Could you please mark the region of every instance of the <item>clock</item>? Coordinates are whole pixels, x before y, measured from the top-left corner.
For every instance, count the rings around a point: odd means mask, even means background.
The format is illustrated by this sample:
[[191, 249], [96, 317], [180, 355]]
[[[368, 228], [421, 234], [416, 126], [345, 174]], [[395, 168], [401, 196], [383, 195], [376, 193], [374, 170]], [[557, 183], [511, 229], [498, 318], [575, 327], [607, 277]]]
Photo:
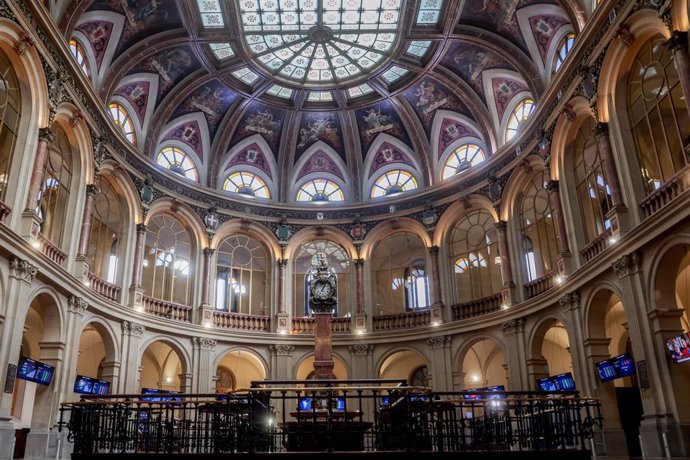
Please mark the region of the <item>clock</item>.
[[314, 284], [313, 292], [316, 299], [323, 300], [331, 299], [334, 293], [334, 288], [332, 284], [327, 280], [323, 279], [318, 279]]

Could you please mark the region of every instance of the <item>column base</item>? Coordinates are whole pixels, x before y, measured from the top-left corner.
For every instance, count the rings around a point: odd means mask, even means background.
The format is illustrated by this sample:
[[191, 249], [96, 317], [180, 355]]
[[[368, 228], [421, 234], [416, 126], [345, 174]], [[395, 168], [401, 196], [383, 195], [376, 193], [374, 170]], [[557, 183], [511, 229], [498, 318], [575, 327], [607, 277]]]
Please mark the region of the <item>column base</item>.
[[643, 418], [640, 428], [640, 435], [642, 442], [642, 451], [643, 457], [686, 457], [690, 452], [690, 425], [677, 423], [670, 416], [666, 417], [658, 417]]
[[77, 255], [75, 259], [75, 263], [74, 274], [81, 282], [90, 287], [89, 274], [90, 266], [90, 262], [85, 255]]
[[367, 332], [367, 328], [366, 323], [367, 315], [363, 313], [356, 313], [354, 316], [353, 328], [353, 332], [357, 334], [363, 334]]
[[62, 445], [67, 442], [65, 433], [60, 433], [55, 430], [31, 430], [27, 436], [25, 455], [24, 458], [28, 460], [43, 460], [47, 459], [64, 458], [58, 455], [59, 450], [62, 450]]
[[[600, 439], [599, 436], [595, 435], [594, 440], [595, 448], [597, 456], [601, 455], [615, 457], [627, 457], [628, 455], [626, 436], [622, 429], [604, 429]], [[599, 451], [603, 449], [603, 453]]]
[[282, 334], [288, 334], [290, 331], [290, 321], [289, 314], [285, 312], [279, 312], [276, 316], [276, 332]]
[[572, 257], [570, 250], [565, 252], [561, 252], [558, 257], [556, 262], [557, 266], [558, 273], [562, 275], [567, 275], [573, 272]]
[[15, 435], [15, 428], [12, 422], [8, 418], [0, 419], [0, 460], [8, 460], [13, 459]]
[[[501, 308], [504, 309], [511, 307], [513, 304], [513, 300], [515, 293], [515, 286], [512, 282], [507, 285], [501, 290], [501, 295], [502, 299]], [[515, 299], [518, 300], [520, 299]]]
[[129, 290], [129, 299], [128, 306], [133, 309], [141, 313], [145, 312], [145, 307], [143, 303], [144, 290], [140, 287], [136, 286], [131, 286]]
[[612, 237], [618, 239], [622, 235], [628, 232], [631, 227], [630, 218], [627, 207], [622, 204], [618, 204], [611, 209], [606, 215], [605, 217], [611, 221]]
[[202, 304], [199, 309], [200, 313], [201, 312], [199, 320], [201, 325], [205, 327], [209, 328], [214, 326], [214, 319], [213, 315], [214, 309], [208, 304]]
[[33, 210], [25, 210], [22, 214], [20, 229], [21, 236], [32, 243], [37, 240], [38, 236], [40, 232], [40, 227], [43, 221]]
[[437, 326], [443, 324], [444, 321], [443, 316], [443, 303], [439, 301], [434, 303], [430, 308], [430, 326]]

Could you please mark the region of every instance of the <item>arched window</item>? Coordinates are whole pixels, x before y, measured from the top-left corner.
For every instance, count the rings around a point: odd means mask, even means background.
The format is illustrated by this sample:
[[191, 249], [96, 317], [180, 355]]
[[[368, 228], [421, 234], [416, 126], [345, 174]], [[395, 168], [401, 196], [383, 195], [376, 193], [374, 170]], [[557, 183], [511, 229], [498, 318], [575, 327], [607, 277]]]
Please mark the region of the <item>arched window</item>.
[[335, 182], [325, 179], [314, 179], [308, 181], [300, 187], [296, 197], [296, 201], [301, 202], [342, 202], [345, 198], [342, 189]]
[[418, 188], [417, 181], [409, 172], [402, 170], [392, 170], [381, 175], [375, 182], [371, 191], [371, 198], [376, 198], [384, 196], [388, 196], [416, 189]]
[[492, 216], [488, 212], [481, 210], [472, 212], [458, 222], [454, 227], [450, 235], [449, 248], [449, 253], [454, 270], [454, 276], [458, 303], [464, 303], [492, 296], [500, 292], [503, 284], [500, 266], [501, 260], [499, 252], [498, 233]]
[[84, 73], [85, 75], [89, 76], [89, 71], [85, 51], [82, 45], [75, 39], [71, 39], [69, 42], [69, 47], [71, 52], [77, 63]]
[[442, 179], [447, 179], [456, 175], [480, 163], [485, 160], [485, 155], [483, 151], [478, 145], [468, 143], [460, 146], [449, 156], [443, 168]]
[[555, 223], [551, 207], [551, 192], [545, 188], [545, 182], [548, 178], [545, 173], [535, 175], [528, 184], [522, 199], [520, 218], [523, 241], [523, 252], [527, 266], [525, 272], [528, 283], [546, 275], [556, 268], [556, 262], [558, 255], [558, 248]]
[[252, 238], [240, 235], [227, 237], [218, 247], [217, 254], [216, 294], [215, 303], [216, 309], [226, 311], [248, 314], [261, 315], [266, 314], [266, 302], [270, 295], [268, 279], [268, 255], [264, 246]]
[[629, 75], [627, 91], [628, 114], [636, 145], [642, 176], [647, 194], [657, 189], [688, 164], [686, 150], [690, 143], [690, 121], [678, 74], [675, 68], [670, 50], [665, 45], [665, 39], [661, 36], [657, 36], [646, 43], [641, 49], [636, 58]]
[[6, 197], [7, 186], [16, 144], [18, 131], [21, 119], [21, 96], [19, 82], [11, 64], [4, 53], [0, 53], [0, 201], [4, 201]]
[[526, 98], [519, 102], [511, 114], [507, 123], [505, 139], [506, 142], [510, 141], [518, 132], [524, 121], [528, 119], [534, 108], [534, 101], [530, 98]]
[[90, 269], [93, 274], [113, 284], [117, 282], [117, 277], [121, 252], [124, 229], [126, 204], [124, 199], [114, 188], [108, 179], [101, 176], [97, 183], [98, 190], [94, 198], [94, 203], [87, 256], [90, 261]]
[[[301, 247], [295, 258], [293, 273], [293, 296], [296, 315], [301, 313], [301, 309], [306, 317], [312, 313], [309, 308], [310, 286], [312, 274], [312, 270], [318, 263], [319, 254], [325, 254], [329, 269], [337, 275], [337, 285], [336, 296], [341, 316], [346, 313], [348, 308], [352, 306], [351, 289], [351, 272], [350, 257], [344, 248], [333, 242], [326, 240], [315, 240], [307, 243]], [[333, 315], [338, 315], [338, 311], [334, 311]]]
[[557, 72], [562, 66], [567, 56], [573, 48], [575, 40], [575, 36], [574, 33], [569, 33], [564, 37], [562, 38], [558, 45], [557, 52], [555, 59], [553, 73]]
[[199, 178], [198, 171], [191, 157], [182, 150], [176, 147], [166, 147], [161, 150], [157, 158], [157, 164], [171, 171], [188, 179], [198, 182]]
[[61, 248], [67, 216], [67, 208], [71, 186], [72, 172], [73, 165], [72, 146], [66, 132], [60, 125], [56, 123], [54, 131], [55, 138], [49, 147], [47, 158], [44, 168], [41, 189], [39, 196], [37, 212], [42, 221], [40, 228], [40, 233], [55, 245]]
[[134, 145], [136, 144], [136, 135], [132, 119], [128, 113], [122, 105], [117, 103], [111, 103], [109, 106], [110, 115], [114, 123], [122, 132], [127, 140]]
[[224, 190], [245, 195], [268, 199], [270, 199], [270, 192], [265, 182], [257, 175], [253, 173], [245, 171], [239, 171], [231, 174], [226, 180], [223, 187]]
[[146, 295], [163, 300], [185, 305], [189, 304], [191, 291], [191, 278], [194, 268], [192, 264], [192, 243], [190, 234], [180, 221], [168, 214], [160, 214], [151, 218], [148, 224], [147, 229], [143, 267], [143, 287]]
[[418, 235], [408, 232], [400, 232], [392, 235], [379, 242], [372, 253], [372, 273], [374, 290], [375, 308], [374, 314], [391, 314], [426, 309], [430, 306], [429, 283], [426, 269], [427, 259], [427, 249], [423, 241]]
[[581, 211], [587, 242], [591, 242], [611, 228], [611, 221], [606, 216], [612, 206], [610, 190], [603, 168], [603, 164], [594, 133], [596, 123], [594, 118], [588, 117], [579, 130], [572, 144], [572, 153], [574, 172], [577, 190], [577, 199]]

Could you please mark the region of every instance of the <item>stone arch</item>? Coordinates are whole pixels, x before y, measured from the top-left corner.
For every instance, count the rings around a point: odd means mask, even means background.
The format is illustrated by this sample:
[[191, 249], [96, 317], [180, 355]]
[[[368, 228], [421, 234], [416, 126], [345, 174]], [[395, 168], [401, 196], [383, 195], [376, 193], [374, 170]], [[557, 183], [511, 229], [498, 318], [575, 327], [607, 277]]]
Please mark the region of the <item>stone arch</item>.
[[[454, 383], [455, 389], [466, 389], [473, 387], [483, 387], [491, 385], [504, 385], [508, 387], [508, 381], [506, 345], [502, 338], [498, 334], [484, 333], [474, 334], [464, 340], [460, 345], [454, 355], [453, 361], [453, 367], [458, 369], [458, 377]], [[465, 369], [468, 364], [477, 364], [470, 369], [478, 379], [474, 378], [472, 373], [466, 374]], [[503, 375], [499, 376], [501, 372], [496, 368], [497, 364], [504, 368]], [[499, 363], [502, 354], [503, 364]], [[472, 362], [473, 357], [476, 363]], [[504, 380], [499, 383], [499, 379]], [[491, 344], [495, 345], [492, 349]]]
[[375, 226], [365, 237], [364, 242], [360, 250], [360, 256], [366, 260], [370, 260], [377, 245], [387, 237], [396, 233], [407, 232], [414, 234], [422, 240], [427, 248], [431, 247], [432, 243], [431, 239], [423, 225], [419, 222], [408, 217], [399, 217], [382, 222]]
[[118, 338], [118, 336], [113, 329], [112, 325], [102, 318], [95, 315], [86, 317], [83, 321], [79, 330], [79, 335], [83, 332], [85, 328], [91, 326], [100, 334], [103, 340], [105, 350], [106, 358], [115, 361], [120, 361], [120, 344]]
[[438, 220], [434, 234], [434, 238], [433, 245], [443, 247], [446, 243], [453, 228], [463, 217], [474, 211], [487, 211], [493, 218], [496, 224], [501, 218], [489, 198], [483, 195], [473, 194], [456, 201], [447, 208]]
[[53, 318], [50, 322], [52, 326], [49, 338], [44, 337], [44, 341], [58, 342], [62, 342], [65, 335], [66, 307], [65, 302], [56, 289], [51, 286], [45, 285], [41, 285], [31, 291], [27, 298], [30, 299], [21, 310], [20, 315], [26, 316], [28, 310], [37, 299], [42, 300], [41, 309], [45, 309], [45, 312], [41, 314], [41, 318]]
[[566, 150], [567, 146], [577, 134], [578, 130], [586, 117], [590, 116], [594, 116], [587, 100], [582, 96], [576, 96], [568, 101], [569, 113], [562, 113], [558, 118], [555, 127], [550, 152], [552, 159], [549, 164], [550, 170], [550, 177], [554, 180], [567, 180], [569, 169], [565, 166], [566, 160]]
[[[143, 378], [144, 367], [144, 360], [150, 347], [155, 346], [159, 344], [164, 346], [162, 351], [167, 353], [162, 362], [156, 361], [152, 363], [156, 366], [157, 377], [162, 378], [170, 357], [170, 353], [174, 353], [179, 361], [180, 369], [180, 373], [177, 375], [179, 384], [175, 391], [189, 391], [191, 388], [190, 383], [187, 378], [191, 371], [191, 357], [186, 347], [176, 338], [158, 335], [150, 338], [142, 344], [138, 356], [139, 368], [143, 370], [140, 373], [140, 386], [150, 385], [153, 381], [145, 382]], [[156, 383], [158, 387], [169, 386], [175, 387], [174, 383], [175, 381], [174, 375], [167, 375], [165, 381], [158, 380]], [[166, 351], [166, 347], [170, 349], [170, 351]], [[152, 361], [154, 358], [146, 358]], [[164, 367], [160, 367], [161, 363]]]
[[[314, 357], [314, 353], [310, 352], [299, 358], [295, 363], [292, 370], [292, 374], [296, 380], [306, 380], [314, 366], [309, 366], [313, 364]], [[345, 359], [337, 352], [333, 352], [332, 354], [334, 362], [334, 374], [337, 379], [347, 379], [352, 375], [349, 361]], [[344, 377], [338, 374], [345, 372]]]
[[[684, 308], [677, 304], [682, 302], [677, 292], [677, 287], [678, 270], [681, 264], [688, 255], [690, 248], [690, 234], [684, 232], [673, 235], [665, 240], [651, 258], [647, 292], [649, 292], [651, 297], [649, 300], [652, 309], [663, 309]], [[685, 308], [690, 309], [690, 305], [685, 305]]]
[[[197, 171], [199, 184], [204, 185], [208, 185], [208, 179], [207, 168], [206, 168], [202, 158], [187, 144], [178, 140], [172, 139], [166, 139], [160, 141], [156, 147], [151, 159], [156, 165], [156, 167], [170, 172], [176, 174], [158, 164], [157, 161], [159, 153], [164, 149], [169, 147], [173, 147], [180, 150], [190, 158]], [[184, 177], [178, 174], [177, 177]]]
[[275, 235], [269, 229], [262, 225], [253, 221], [238, 219], [230, 219], [219, 226], [211, 242], [210, 247], [215, 249], [222, 241], [231, 236], [237, 234], [242, 234], [253, 238], [262, 243], [273, 257], [276, 260], [281, 258], [281, 248]]
[[427, 354], [413, 346], [397, 346], [384, 353], [377, 361], [374, 366], [376, 378], [385, 378], [402, 379], [409, 380], [413, 372], [421, 366], [426, 366], [429, 371], [429, 376], [431, 376], [431, 361]]
[[345, 249], [351, 260], [357, 259], [357, 250], [352, 242], [351, 238], [341, 230], [328, 226], [321, 227], [316, 226], [305, 228], [295, 233], [290, 239], [285, 251], [285, 259], [292, 259], [303, 245], [308, 242], [317, 239], [323, 239], [331, 241], [339, 245]]
[[[249, 388], [252, 380], [263, 380], [268, 377], [268, 365], [264, 358], [249, 347], [241, 346], [231, 346], [217, 354], [213, 362], [212, 372], [214, 376], [218, 377], [218, 371], [221, 367], [225, 367], [233, 374], [234, 386], [233, 390]], [[234, 367], [231, 363], [226, 362], [231, 356], [235, 356], [239, 359], [247, 361], [250, 365], [250, 369]], [[250, 374], [254, 371], [258, 371], [255, 379]]]
[[514, 169], [508, 180], [504, 189], [500, 214], [501, 220], [508, 221], [515, 219], [516, 214], [519, 215], [519, 207], [521, 203], [521, 199], [525, 188], [533, 178], [537, 174], [546, 170], [546, 167], [542, 158], [536, 155], [529, 155], [525, 160], [521, 167]]
[[179, 202], [171, 198], [166, 197], [155, 200], [150, 207], [144, 223], [148, 224], [152, 217], [159, 213], [167, 213], [171, 214], [178, 219], [190, 230], [193, 237], [192, 240], [197, 251], [208, 244], [208, 237], [203, 223], [199, 215], [190, 207], [187, 204]]
[[[455, 148], [464, 143], [469, 142], [476, 142], [483, 149], [484, 153], [487, 158], [491, 155], [493, 146], [483, 137], [481, 130], [475, 121], [466, 116], [447, 110], [438, 110], [434, 117], [433, 123], [431, 129], [431, 139], [432, 159], [434, 182], [438, 181], [441, 176], [443, 166], [448, 158]], [[443, 130], [443, 125], [446, 120], [454, 121], [466, 128], [467, 132], [459, 135], [459, 137], [444, 141], [442, 130]]]
[[[554, 312], [550, 312], [546, 316], [539, 318], [538, 322], [533, 327], [528, 337], [528, 344], [527, 348], [528, 356], [528, 365], [532, 366], [531, 380], [534, 381], [538, 378], [547, 377], [546, 372], [542, 377], [538, 372], [534, 372], [534, 368], [539, 366], [542, 361], [548, 366], [550, 375], [559, 374], [567, 372], [572, 372], [575, 376], [575, 368], [573, 358], [570, 352], [571, 342], [571, 332], [564, 317]], [[556, 346], [564, 349], [563, 351], [559, 350], [549, 350], [549, 353], [545, 353], [545, 346], [547, 342], [551, 342]]]
[[[350, 174], [350, 170], [342, 159], [333, 148], [328, 145], [323, 141], [319, 140], [312, 145], [303, 153], [297, 162], [293, 165], [288, 188], [288, 195], [289, 201], [294, 201], [300, 187], [306, 180], [320, 178], [327, 178], [332, 180], [340, 185], [345, 196], [345, 201], [350, 201], [354, 199], [355, 191], [349, 184], [355, 184]], [[311, 158], [311, 157], [322, 151], [335, 165], [338, 169], [340, 176], [334, 172], [317, 171], [299, 176], [301, 170]]]

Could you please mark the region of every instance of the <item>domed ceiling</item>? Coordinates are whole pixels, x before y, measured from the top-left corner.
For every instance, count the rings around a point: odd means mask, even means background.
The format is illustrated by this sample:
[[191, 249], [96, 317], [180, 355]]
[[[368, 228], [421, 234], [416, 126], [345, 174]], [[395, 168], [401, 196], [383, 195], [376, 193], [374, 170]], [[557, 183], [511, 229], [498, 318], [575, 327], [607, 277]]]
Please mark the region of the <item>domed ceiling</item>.
[[[130, 139], [141, 153], [162, 164], [175, 164], [174, 171], [193, 168], [200, 185], [229, 190], [228, 199], [247, 198], [293, 203], [298, 199], [314, 202], [346, 202], [376, 200], [375, 186], [396, 185], [382, 195], [429, 187], [462, 175], [464, 170], [501, 149], [510, 137], [510, 119], [517, 106], [528, 114], [532, 100], [537, 105], [554, 72], [565, 39], [577, 33], [582, 24], [575, 0], [189, 0], [82, 0], [67, 5], [59, 25], [83, 61], [82, 66], [105, 104], [120, 105]], [[481, 155], [471, 157], [457, 154], [458, 147], [469, 145]]]

